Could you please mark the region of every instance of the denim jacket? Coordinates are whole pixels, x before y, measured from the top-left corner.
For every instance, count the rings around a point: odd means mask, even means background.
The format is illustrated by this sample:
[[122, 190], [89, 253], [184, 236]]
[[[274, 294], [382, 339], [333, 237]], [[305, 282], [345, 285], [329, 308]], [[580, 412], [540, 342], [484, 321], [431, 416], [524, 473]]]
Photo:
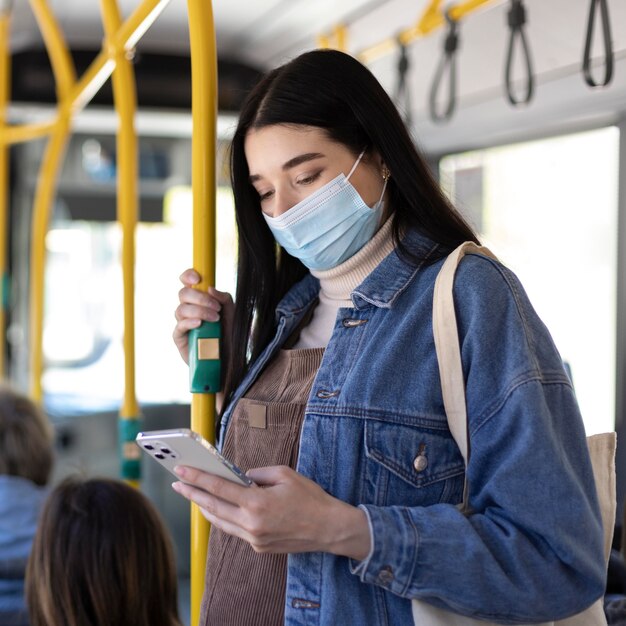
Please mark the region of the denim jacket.
[[[341, 308], [308, 400], [301, 436], [297, 471], [318, 483], [327, 493], [365, 510], [373, 539], [370, 554], [361, 562], [322, 552], [289, 554], [284, 623], [290, 626], [351, 624], [412, 625], [411, 598], [417, 598], [464, 615], [508, 624], [549, 621], [580, 612], [603, 594], [605, 581], [601, 520], [581, 417], [569, 378], [547, 329], [537, 316], [516, 276], [500, 264], [480, 255], [467, 255], [457, 270], [454, 292], [466, 389], [471, 455], [468, 471], [470, 513], [463, 514], [456, 505], [463, 499], [464, 460], [450, 434], [443, 406], [432, 328], [433, 286], [444, 259], [412, 267], [392, 251], [352, 294], [353, 308]], [[319, 282], [309, 275], [289, 291], [277, 308], [277, 332], [241, 384], [222, 419], [221, 442], [234, 406], [293, 330], [318, 294]], [[425, 258], [438, 253], [436, 244], [412, 231], [404, 241]]]

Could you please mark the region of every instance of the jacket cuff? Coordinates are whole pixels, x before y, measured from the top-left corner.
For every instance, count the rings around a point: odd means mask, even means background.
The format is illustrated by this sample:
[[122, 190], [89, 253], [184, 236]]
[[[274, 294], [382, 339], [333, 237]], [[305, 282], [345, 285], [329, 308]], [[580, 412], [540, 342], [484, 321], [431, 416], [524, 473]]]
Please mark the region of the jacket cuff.
[[362, 561], [349, 560], [350, 571], [365, 583], [375, 584], [399, 595], [404, 595], [416, 575], [419, 536], [416, 528], [404, 507], [379, 507], [368, 505], [358, 505], [366, 513], [371, 537], [371, 546], [369, 555]]

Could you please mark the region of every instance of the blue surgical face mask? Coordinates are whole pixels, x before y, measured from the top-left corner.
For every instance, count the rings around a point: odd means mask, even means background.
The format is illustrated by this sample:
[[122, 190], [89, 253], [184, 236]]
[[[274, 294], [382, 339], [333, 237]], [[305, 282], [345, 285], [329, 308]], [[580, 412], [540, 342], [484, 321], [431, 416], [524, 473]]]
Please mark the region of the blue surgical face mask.
[[373, 207], [367, 206], [349, 180], [364, 155], [362, 151], [347, 177], [342, 173], [306, 198], [276, 218], [263, 215], [277, 242], [291, 255], [301, 260], [303, 264], [311, 269], [320, 270], [329, 269], [338, 265], [352, 256], [370, 240], [376, 231], [382, 212], [384, 203], [383, 198], [387, 181], [386, 177], [380, 198]]

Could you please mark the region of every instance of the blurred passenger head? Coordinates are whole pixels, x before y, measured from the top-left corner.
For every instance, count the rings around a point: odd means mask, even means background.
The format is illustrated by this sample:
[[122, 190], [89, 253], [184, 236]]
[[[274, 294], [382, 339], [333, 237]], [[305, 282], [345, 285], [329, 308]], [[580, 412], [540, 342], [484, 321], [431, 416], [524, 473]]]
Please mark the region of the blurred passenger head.
[[177, 608], [177, 581], [171, 541], [156, 509], [140, 492], [120, 481], [105, 479], [82, 480], [70, 477], [53, 490], [44, 508], [28, 564], [26, 579], [26, 593], [31, 626], [119, 626], [125, 624], [136, 626], [180, 626]]
[[46, 417], [39, 407], [30, 399], [18, 393], [5, 384], [0, 382], [0, 475], [7, 475], [25, 478], [40, 486], [45, 486], [48, 482], [53, 462], [52, 430]]

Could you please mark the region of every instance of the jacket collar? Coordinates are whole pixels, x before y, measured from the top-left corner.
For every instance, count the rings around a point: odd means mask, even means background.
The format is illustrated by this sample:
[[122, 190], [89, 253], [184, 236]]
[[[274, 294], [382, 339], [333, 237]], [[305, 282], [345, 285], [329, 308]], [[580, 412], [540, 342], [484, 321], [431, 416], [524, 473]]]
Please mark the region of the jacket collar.
[[[396, 250], [392, 251], [366, 278], [352, 293], [351, 298], [356, 309], [363, 309], [371, 305], [383, 308], [391, 308], [396, 300], [432, 255], [438, 247], [436, 243], [417, 231], [411, 229], [403, 239], [404, 245], [418, 257], [422, 260], [416, 265], [402, 259]], [[314, 299], [318, 297], [320, 286], [319, 280], [309, 274], [290, 289], [277, 306], [277, 319], [283, 316], [297, 315], [306, 309]]]
[[416, 231], [412, 230], [405, 235], [402, 241], [406, 248], [412, 252], [421, 260], [417, 265], [401, 258], [396, 248], [387, 256], [366, 278], [352, 293], [352, 300], [355, 308], [362, 309], [372, 305], [382, 308], [391, 308], [396, 300], [409, 284], [438, 247], [433, 241]]
[[319, 280], [308, 273], [306, 276], [293, 286], [281, 300], [277, 306], [276, 311], [276, 315], [277, 319], [283, 316], [288, 316], [297, 315], [308, 308], [312, 301], [318, 297], [320, 286]]

